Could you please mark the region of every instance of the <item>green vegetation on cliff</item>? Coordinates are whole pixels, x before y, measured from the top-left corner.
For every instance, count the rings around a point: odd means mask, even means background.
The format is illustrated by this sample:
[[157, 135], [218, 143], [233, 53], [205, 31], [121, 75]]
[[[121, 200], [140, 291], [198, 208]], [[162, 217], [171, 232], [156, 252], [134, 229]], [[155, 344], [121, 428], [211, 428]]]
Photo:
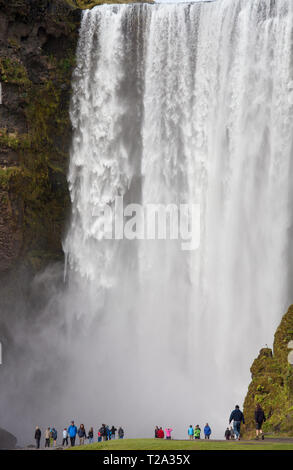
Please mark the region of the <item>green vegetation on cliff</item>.
[[251, 369], [252, 378], [244, 404], [244, 411], [246, 422], [245, 435], [252, 436], [255, 430], [254, 415], [254, 411], [257, 403], [260, 403], [264, 410], [267, 420], [264, 424], [263, 428], [266, 433], [272, 433], [288, 435], [293, 435], [293, 367], [288, 364], [288, 342], [293, 339], [293, 304], [284, 316], [275, 334], [274, 340], [273, 351], [268, 348], [261, 349], [259, 355], [252, 364]]
[[[4, 263], [0, 264], [0, 271], [10, 268], [19, 260], [25, 261], [35, 271], [50, 259], [59, 259], [63, 256], [61, 242], [69, 199], [66, 177], [71, 133], [69, 110], [72, 71], [75, 61], [75, 52], [80, 20], [80, 15], [77, 10], [69, 7], [65, 0], [30, 2], [23, 0], [13, 0], [8, 4], [0, 0], [0, 22], [6, 30], [0, 41], [0, 81], [2, 85], [3, 100], [0, 111], [0, 204], [1, 208], [0, 227], [0, 251], [7, 255]], [[17, 244], [13, 241], [17, 233]]]

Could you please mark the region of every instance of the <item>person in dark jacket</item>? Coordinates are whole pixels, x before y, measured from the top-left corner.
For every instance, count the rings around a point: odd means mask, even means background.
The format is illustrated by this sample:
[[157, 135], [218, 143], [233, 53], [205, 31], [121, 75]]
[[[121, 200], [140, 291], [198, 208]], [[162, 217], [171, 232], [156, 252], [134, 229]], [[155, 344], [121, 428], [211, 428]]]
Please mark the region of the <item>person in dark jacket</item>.
[[36, 444], [36, 448], [38, 449], [40, 448], [41, 432], [40, 428], [37, 426], [36, 425], [35, 436]]
[[103, 423], [99, 431], [101, 435], [102, 440], [105, 441], [106, 441], [107, 437], [107, 432], [105, 423], [104, 425]]
[[88, 433], [88, 436], [89, 444], [92, 444], [94, 441], [94, 432], [93, 427], [91, 427]]
[[240, 431], [241, 423], [242, 421], [244, 425], [245, 423], [244, 416], [242, 412], [240, 410], [238, 405], [236, 405], [230, 416], [229, 423], [230, 424], [233, 420], [233, 425], [235, 436], [236, 439], [240, 440]]
[[256, 438], [258, 441], [260, 434], [263, 441], [264, 437], [262, 429], [263, 422], [267, 421], [263, 410], [259, 403], [257, 405], [255, 410], [255, 414], [256, 432]]
[[157, 425], [155, 428], [155, 438], [158, 438], [157, 434], [159, 429], [159, 428]]
[[124, 431], [122, 427], [120, 426], [118, 430], [118, 435], [119, 439], [123, 439], [124, 437]]
[[231, 432], [228, 426], [225, 432], [225, 438], [226, 440], [230, 440], [231, 434]]
[[115, 434], [117, 430], [117, 428], [115, 428], [114, 424], [111, 429], [111, 439], [115, 439]]
[[233, 440], [235, 439], [235, 434], [232, 426], [230, 426], [230, 439]]
[[51, 431], [51, 435], [53, 440], [53, 446], [56, 447], [57, 443], [57, 430], [53, 427]]
[[79, 445], [84, 445], [86, 436], [86, 433], [85, 428], [83, 424], [81, 424], [77, 432], [79, 439]]

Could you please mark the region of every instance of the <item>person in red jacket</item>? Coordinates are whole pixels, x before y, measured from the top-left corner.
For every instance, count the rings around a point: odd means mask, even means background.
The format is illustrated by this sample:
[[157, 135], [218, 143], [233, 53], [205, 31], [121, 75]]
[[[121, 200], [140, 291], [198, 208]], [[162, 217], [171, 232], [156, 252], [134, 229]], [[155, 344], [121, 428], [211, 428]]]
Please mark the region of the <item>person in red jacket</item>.
[[157, 438], [165, 439], [164, 438], [164, 432], [161, 426], [157, 432]]

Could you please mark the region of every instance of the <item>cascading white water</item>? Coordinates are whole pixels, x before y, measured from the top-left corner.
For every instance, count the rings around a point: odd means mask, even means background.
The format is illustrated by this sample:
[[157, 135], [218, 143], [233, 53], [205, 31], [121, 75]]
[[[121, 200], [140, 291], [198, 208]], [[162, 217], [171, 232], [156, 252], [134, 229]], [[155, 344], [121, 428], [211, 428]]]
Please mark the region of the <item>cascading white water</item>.
[[[68, 263], [67, 275], [71, 294], [70, 315], [91, 325], [90, 346], [83, 345], [87, 360], [75, 379], [93, 391], [82, 406], [84, 417], [96, 400], [96, 413], [99, 421], [123, 423], [132, 435], [150, 435], [153, 424], [175, 425], [177, 438], [184, 435], [186, 425], [209, 421], [220, 436], [231, 408], [244, 399], [249, 379], [249, 365], [260, 347], [272, 343], [272, 335], [289, 301], [289, 234], [292, 206], [290, 187], [293, 115], [293, 75], [292, 58], [293, 2], [289, 0], [220, 0], [210, 3], [146, 5], [103, 5], [83, 13], [74, 78], [71, 116], [74, 132], [68, 181], [72, 200], [72, 219], [64, 245]], [[201, 241], [198, 251], [183, 252], [175, 241], [103, 240], [99, 210], [112, 203], [116, 195], [123, 195], [126, 203], [199, 203], [201, 208]]]

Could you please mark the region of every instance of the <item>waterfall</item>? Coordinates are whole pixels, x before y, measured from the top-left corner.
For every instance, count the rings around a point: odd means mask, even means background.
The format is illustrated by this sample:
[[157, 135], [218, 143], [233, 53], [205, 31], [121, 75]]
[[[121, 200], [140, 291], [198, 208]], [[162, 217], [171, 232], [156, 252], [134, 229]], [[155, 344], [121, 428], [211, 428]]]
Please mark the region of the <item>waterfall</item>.
[[[75, 380], [93, 393], [82, 405], [83, 413], [91, 416], [89, 406], [96, 406], [97, 419], [125, 425], [129, 435], [150, 436], [154, 425], [173, 425], [177, 437], [184, 437], [186, 425], [209, 422], [220, 437], [233, 405], [243, 403], [250, 377], [249, 367], [258, 350], [266, 344], [272, 345], [274, 330], [292, 298], [289, 263], [291, 250], [292, 194], [290, 183], [293, 125], [293, 77], [292, 56], [293, 6], [292, 0], [220, 0], [208, 3], [102, 5], [83, 13], [73, 83], [71, 110], [73, 137], [68, 179], [72, 203], [72, 216], [64, 245], [67, 261], [67, 276], [70, 298], [69, 321], [79, 321], [85, 329], [82, 351], [86, 357]], [[101, 212], [118, 197], [123, 196], [124, 204], [164, 204], [197, 203], [200, 208], [200, 245], [198, 249], [183, 252], [177, 240], [105, 239], [101, 224]]]

